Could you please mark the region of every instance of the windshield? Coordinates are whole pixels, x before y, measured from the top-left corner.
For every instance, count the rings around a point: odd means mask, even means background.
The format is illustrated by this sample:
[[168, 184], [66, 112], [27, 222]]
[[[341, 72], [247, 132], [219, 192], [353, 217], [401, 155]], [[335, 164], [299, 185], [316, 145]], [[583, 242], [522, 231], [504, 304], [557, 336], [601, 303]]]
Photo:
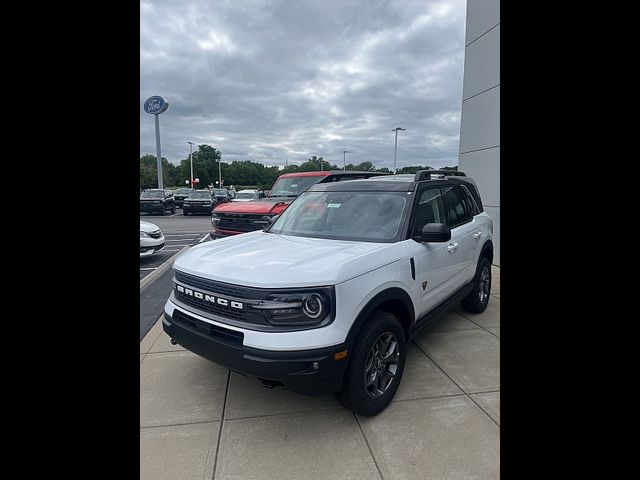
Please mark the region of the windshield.
[[281, 196], [288, 197], [296, 197], [324, 178], [323, 176], [305, 176], [299, 177], [279, 178], [273, 186], [268, 197], [277, 197]]
[[268, 232], [280, 234], [342, 240], [375, 241], [387, 242], [394, 239], [398, 234], [406, 202], [406, 192], [369, 193], [365, 192], [307, 192], [302, 195], [289, 206]]
[[163, 192], [159, 191], [146, 191], [142, 193], [140, 198], [163, 198]]
[[211, 193], [208, 191], [196, 191], [198, 192], [193, 192], [189, 195], [188, 199], [211, 199]]
[[175, 194], [188, 194], [193, 191], [191, 190], [193, 189], [186, 188], [183, 188], [176, 190]]
[[227, 196], [227, 191], [224, 189], [214, 189], [213, 191], [215, 196]]
[[236, 197], [238, 199], [255, 199], [256, 197], [255, 193], [249, 192], [239, 192]]

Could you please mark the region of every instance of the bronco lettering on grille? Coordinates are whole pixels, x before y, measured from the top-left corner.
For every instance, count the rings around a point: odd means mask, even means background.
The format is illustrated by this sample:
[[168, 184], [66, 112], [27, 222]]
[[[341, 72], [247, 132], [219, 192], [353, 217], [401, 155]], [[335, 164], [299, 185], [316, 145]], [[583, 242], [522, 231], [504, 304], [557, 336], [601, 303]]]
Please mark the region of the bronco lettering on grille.
[[193, 297], [199, 300], [216, 304], [216, 303], [222, 306], [229, 306], [234, 309], [241, 310], [245, 307], [242, 302], [231, 301], [225, 298], [217, 297], [187, 288], [176, 284], [175, 287], [176, 291], [186, 296]]

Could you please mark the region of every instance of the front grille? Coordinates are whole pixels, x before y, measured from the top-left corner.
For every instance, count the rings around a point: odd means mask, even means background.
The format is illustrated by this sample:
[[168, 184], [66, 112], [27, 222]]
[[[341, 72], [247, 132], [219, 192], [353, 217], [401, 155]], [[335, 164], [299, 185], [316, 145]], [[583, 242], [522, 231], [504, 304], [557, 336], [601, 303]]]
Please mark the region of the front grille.
[[[265, 298], [270, 292], [265, 290], [249, 287], [239, 286], [211, 280], [174, 270], [174, 294], [177, 301], [195, 310], [205, 312], [243, 324], [251, 324], [265, 326], [269, 325], [266, 316], [260, 311], [253, 309], [251, 305]], [[191, 288], [195, 291], [206, 294], [204, 298], [197, 298], [195, 294], [190, 294], [180, 291], [177, 287], [179, 283], [187, 289]], [[222, 305], [205, 297], [211, 295], [227, 300], [227, 305]], [[243, 304], [239, 309], [231, 303], [236, 301]]]
[[267, 294], [262, 290], [230, 284], [199, 277], [176, 270], [174, 270], [176, 280], [185, 284], [208, 291], [209, 292], [240, 299], [246, 299], [261, 300]]
[[240, 310], [235, 310], [228, 306], [224, 306], [211, 302], [198, 299], [180, 292], [174, 288], [174, 292], [176, 299], [183, 303], [198, 309], [224, 317], [242, 321], [245, 319], [245, 314]]
[[196, 332], [204, 334], [222, 343], [235, 346], [242, 346], [244, 337], [244, 333], [210, 324], [185, 314], [176, 309], [174, 310], [172, 320], [176, 323]]
[[215, 212], [220, 220], [216, 226], [221, 229], [229, 229], [239, 231], [252, 231], [264, 228], [267, 224], [262, 218], [266, 216], [262, 214], [233, 214], [219, 213]]

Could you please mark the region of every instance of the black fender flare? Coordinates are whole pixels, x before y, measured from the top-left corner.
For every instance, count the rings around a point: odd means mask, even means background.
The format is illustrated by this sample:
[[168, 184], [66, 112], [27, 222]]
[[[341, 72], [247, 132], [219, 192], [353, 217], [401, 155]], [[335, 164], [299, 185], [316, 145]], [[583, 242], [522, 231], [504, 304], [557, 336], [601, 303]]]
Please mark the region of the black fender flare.
[[[493, 257], [494, 247], [492, 240], [488, 239], [490, 240], [486, 240], [481, 249], [480, 255], [479, 258], [482, 258], [487, 250], [490, 250], [490, 259], [491, 263], [493, 261]], [[478, 263], [479, 265], [479, 260]]]
[[358, 315], [350, 328], [346, 338], [346, 343], [353, 343], [357, 337], [360, 330], [372, 313], [377, 310], [380, 305], [390, 300], [400, 301], [404, 305], [408, 318], [400, 318], [408, 338], [408, 333], [415, 320], [415, 311], [413, 303], [408, 293], [403, 289], [396, 287], [391, 287], [380, 292], [373, 297], [362, 309]]

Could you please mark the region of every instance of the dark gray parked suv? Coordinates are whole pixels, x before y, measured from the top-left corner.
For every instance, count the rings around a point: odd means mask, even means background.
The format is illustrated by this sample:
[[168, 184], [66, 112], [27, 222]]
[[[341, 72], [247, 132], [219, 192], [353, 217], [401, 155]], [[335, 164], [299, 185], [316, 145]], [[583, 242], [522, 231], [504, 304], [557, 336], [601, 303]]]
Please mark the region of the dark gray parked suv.
[[150, 189], [144, 190], [140, 196], [140, 212], [153, 213], [157, 213], [164, 216], [166, 211], [169, 210], [173, 213], [175, 213], [175, 203], [173, 194], [170, 190]]

